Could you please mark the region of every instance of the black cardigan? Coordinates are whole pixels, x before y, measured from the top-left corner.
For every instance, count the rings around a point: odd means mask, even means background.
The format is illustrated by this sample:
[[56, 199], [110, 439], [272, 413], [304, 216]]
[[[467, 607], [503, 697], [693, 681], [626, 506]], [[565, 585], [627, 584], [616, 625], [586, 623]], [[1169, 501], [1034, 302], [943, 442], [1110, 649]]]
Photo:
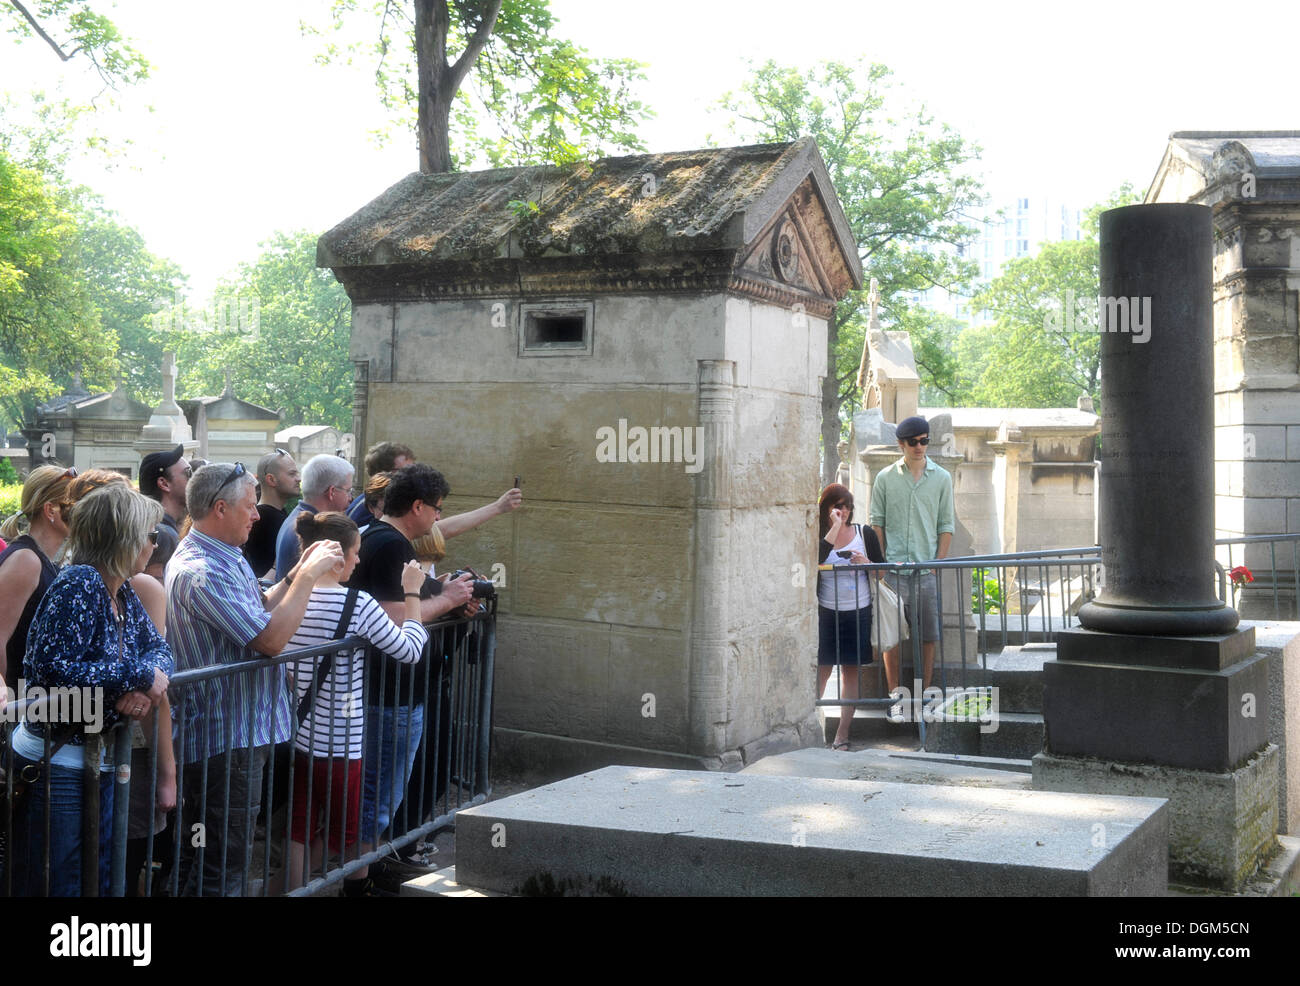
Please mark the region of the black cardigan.
[[[858, 524], [853, 526], [858, 527], [864, 543], [869, 561], [879, 563], [884, 563], [885, 559], [877, 537], [874, 531], [870, 526]], [[818, 537], [818, 564], [824, 564], [832, 548], [831, 544], [823, 537]]]

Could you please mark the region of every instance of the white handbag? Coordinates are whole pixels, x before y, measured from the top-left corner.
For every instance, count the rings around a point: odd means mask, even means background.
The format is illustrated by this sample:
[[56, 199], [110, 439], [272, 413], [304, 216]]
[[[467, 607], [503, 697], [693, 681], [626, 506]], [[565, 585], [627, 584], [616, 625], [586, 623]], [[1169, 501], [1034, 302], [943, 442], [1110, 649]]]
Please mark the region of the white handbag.
[[908, 634], [907, 622], [902, 618], [902, 608], [896, 592], [881, 578], [876, 578], [872, 612], [871, 644], [874, 650], [882, 652], [897, 646]]

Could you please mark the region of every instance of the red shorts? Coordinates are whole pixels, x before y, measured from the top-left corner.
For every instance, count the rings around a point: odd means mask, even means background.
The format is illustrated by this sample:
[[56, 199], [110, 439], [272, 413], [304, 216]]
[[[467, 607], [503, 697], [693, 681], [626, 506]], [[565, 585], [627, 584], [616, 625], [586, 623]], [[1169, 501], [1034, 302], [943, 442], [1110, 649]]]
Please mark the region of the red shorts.
[[307, 844], [308, 786], [309, 768], [311, 777], [310, 814], [312, 820], [311, 843], [318, 843], [325, 836], [325, 816], [328, 805], [329, 849], [335, 853], [356, 843], [359, 830], [359, 811], [362, 782], [362, 760], [341, 758], [310, 758], [301, 752], [295, 751], [291, 839], [299, 843]]

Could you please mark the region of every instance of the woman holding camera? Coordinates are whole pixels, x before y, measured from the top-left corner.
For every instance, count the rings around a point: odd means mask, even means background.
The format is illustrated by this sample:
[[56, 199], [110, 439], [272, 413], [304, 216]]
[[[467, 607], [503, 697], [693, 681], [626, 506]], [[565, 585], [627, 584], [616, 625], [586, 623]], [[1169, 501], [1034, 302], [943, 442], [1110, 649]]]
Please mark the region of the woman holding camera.
[[[362, 784], [364, 649], [359, 648], [297, 661], [291, 668], [299, 702], [300, 725], [296, 735], [288, 890], [302, 886], [307, 844], [310, 844], [313, 867], [319, 859], [328, 834], [329, 850], [341, 854], [357, 842]], [[403, 624], [398, 628], [369, 593], [339, 585], [352, 575], [359, 559], [360, 535], [356, 523], [343, 512], [302, 513], [295, 522], [303, 553], [317, 540], [337, 541], [344, 553], [342, 563], [317, 581], [301, 624], [285, 650], [311, 647], [352, 636], [364, 637], [379, 651], [404, 664], [419, 662], [429, 635], [420, 621], [419, 590], [427, 577], [416, 561], [408, 562], [401, 572], [405, 611]]]

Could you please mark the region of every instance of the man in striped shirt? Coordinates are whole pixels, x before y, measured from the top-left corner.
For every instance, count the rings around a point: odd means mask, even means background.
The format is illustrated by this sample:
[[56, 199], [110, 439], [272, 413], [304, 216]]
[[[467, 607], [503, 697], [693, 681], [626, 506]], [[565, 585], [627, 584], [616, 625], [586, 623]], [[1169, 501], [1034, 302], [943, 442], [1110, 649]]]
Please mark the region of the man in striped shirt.
[[[300, 625], [316, 581], [343, 561], [338, 542], [318, 541], [286, 578], [263, 596], [252, 571], [239, 550], [257, 517], [254, 477], [238, 464], [213, 464], [198, 470], [188, 484], [186, 499], [193, 527], [171, 558], [166, 575], [168, 639], [179, 671], [230, 664], [262, 654], [279, 655]], [[184, 895], [239, 896], [244, 893], [251, 854], [252, 829], [260, 808], [263, 771], [273, 744], [288, 741], [296, 726], [293, 703], [283, 666], [269, 665], [180, 687], [180, 701], [176, 703], [176, 752], [183, 769], [183, 816], [177, 828], [184, 854], [179, 878]]]

